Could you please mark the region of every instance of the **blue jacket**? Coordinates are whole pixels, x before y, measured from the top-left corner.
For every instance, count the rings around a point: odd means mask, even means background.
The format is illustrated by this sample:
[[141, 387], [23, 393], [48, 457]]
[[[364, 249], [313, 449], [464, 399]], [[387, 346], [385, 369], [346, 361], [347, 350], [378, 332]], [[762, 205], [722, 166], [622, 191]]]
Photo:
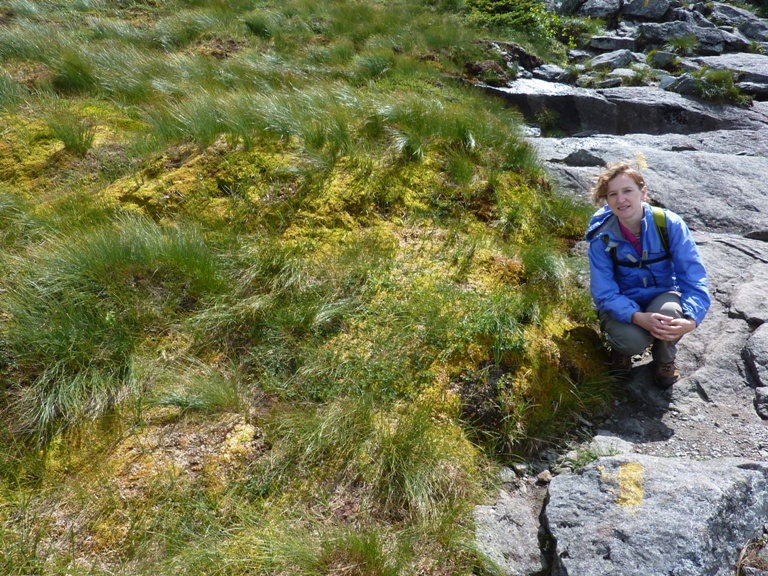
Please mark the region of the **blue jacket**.
[[[637, 251], [621, 232], [618, 219], [606, 205], [601, 208], [593, 215], [586, 233], [591, 274], [590, 289], [598, 311], [605, 312], [620, 322], [630, 323], [634, 312], [643, 311], [654, 297], [666, 291], [680, 291], [683, 314], [700, 324], [707, 312], [711, 303], [706, 272], [702, 260], [689, 229], [680, 216], [665, 209], [671, 257], [654, 263], [637, 267], [614, 266], [609, 247], [615, 247], [618, 261], [652, 260], [665, 254], [659, 233], [654, 222], [651, 207], [644, 202], [644, 217], [641, 223], [641, 239], [642, 257], [638, 256]], [[607, 245], [604, 236], [608, 238]]]

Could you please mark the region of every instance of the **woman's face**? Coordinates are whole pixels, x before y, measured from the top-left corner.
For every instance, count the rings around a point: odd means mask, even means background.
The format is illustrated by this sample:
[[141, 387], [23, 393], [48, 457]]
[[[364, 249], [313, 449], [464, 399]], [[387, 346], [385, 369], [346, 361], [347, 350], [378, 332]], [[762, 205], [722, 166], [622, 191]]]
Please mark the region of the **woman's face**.
[[618, 217], [622, 224], [634, 232], [639, 231], [639, 223], [643, 217], [643, 213], [642, 202], [646, 199], [647, 187], [645, 186], [640, 187], [630, 175], [623, 173], [611, 179], [608, 183], [606, 200], [609, 207], [612, 211]]

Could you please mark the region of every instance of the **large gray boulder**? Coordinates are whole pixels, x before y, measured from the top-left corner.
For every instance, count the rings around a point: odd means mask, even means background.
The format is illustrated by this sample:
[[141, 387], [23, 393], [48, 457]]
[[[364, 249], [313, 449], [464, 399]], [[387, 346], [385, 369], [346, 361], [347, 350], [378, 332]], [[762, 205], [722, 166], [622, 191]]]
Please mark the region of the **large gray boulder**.
[[[768, 387], [768, 324], [763, 324], [750, 336], [745, 349], [744, 357], [750, 375], [755, 386], [764, 388]], [[766, 284], [762, 287], [768, 290], [768, 279], [766, 279]], [[768, 293], [764, 291], [763, 294]]]
[[593, 36], [590, 41], [590, 47], [599, 50], [611, 52], [619, 50], [628, 50], [631, 52], [635, 51], [637, 47], [637, 43], [635, 39], [631, 37], [608, 35], [602, 35], [600, 36]]
[[753, 13], [745, 9], [727, 4], [717, 2], [713, 4], [711, 19], [717, 25], [734, 27], [739, 29], [747, 38], [757, 41], [765, 41], [768, 37], [768, 25]]
[[480, 550], [510, 576], [524, 576], [541, 571], [543, 567], [548, 566], [548, 559], [539, 548], [539, 536], [540, 516], [546, 493], [546, 488], [538, 485], [532, 480], [514, 479], [514, 490], [502, 490], [496, 502], [491, 505], [477, 506], [474, 511], [474, 518], [476, 529], [476, 542]]
[[612, 70], [618, 68], [625, 67], [634, 61], [633, 53], [627, 49], [621, 49], [610, 52], [594, 57], [591, 62], [593, 69], [603, 69]]
[[745, 542], [760, 532], [768, 513], [768, 464], [737, 459], [702, 461], [662, 458], [633, 454], [601, 458], [577, 473], [557, 475], [550, 484], [548, 502], [544, 511], [545, 523], [555, 543], [553, 576], [641, 576], [668, 574], [678, 576], [732, 576], [739, 552], [732, 542]]
[[596, 18], [610, 20], [616, 18], [621, 9], [623, 0], [586, 0], [578, 9], [576, 14], [581, 17]]
[[699, 54], [714, 55], [722, 53], [727, 43], [732, 41], [723, 31], [717, 28], [697, 26], [689, 22], [677, 21], [657, 23], [645, 23], [640, 25], [639, 29], [641, 42], [646, 45], [663, 46], [667, 45], [671, 39], [680, 39], [688, 37], [695, 37], [699, 46]]
[[739, 130], [756, 129], [765, 125], [768, 109], [757, 107], [745, 109], [711, 103], [687, 97], [655, 87], [623, 87], [595, 90], [530, 79], [518, 79], [506, 87], [485, 87], [516, 107], [528, 118], [534, 121], [544, 112], [554, 113], [558, 120], [558, 128], [569, 134], [581, 132], [607, 134], [663, 134], [670, 133], [687, 134], [723, 130]]
[[759, 42], [764, 42], [768, 41], [768, 24], [760, 20], [748, 20], [738, 26], [739, 31], [745, 36], [750, 39]]
[[626, 0], [621, 9], [622, 16], [632, 19], [637, 19], [655, 21], [661, 21], [670, 9], [670, 4], [669, 0]]
[[713, 22], [706, 18], [702, 13], [697, 10], [692, 10], [685, 8], [675, 8], [671, 10], [667, 19], [669, 21], [679, 21], [688, 23], [694, 26], [697, 26], [711, 28], [715, 28], [716, 26]]
[[695, 63], [706, 66], [712, 69], [726, 69], [734, 71], [739, 77], [739, 82], [749, 82], [759, 84], [768, 84], [768, 55], [747, 53], [734, 53], [717, 56], [699, 57], [690, 59]]

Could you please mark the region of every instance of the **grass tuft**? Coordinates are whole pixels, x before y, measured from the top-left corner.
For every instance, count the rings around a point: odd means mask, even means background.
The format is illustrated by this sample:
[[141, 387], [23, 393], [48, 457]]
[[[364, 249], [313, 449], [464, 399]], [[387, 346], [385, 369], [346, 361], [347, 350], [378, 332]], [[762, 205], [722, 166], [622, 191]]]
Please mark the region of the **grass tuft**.
[[46, 119], [46, 123], [52, 135], [64, 144], [64, 149], [80, 157], [84, 157], [89, 151], [92, 148], [95, 136], [95, 128], [89, 120], [80, 117], [62, 108], [50, 112]]
[[10, 390], [12, 407], [21, 433], [46, 441], [59, 429], [71, 426], [84, 418], [98, 416], [114, 405], [126, 390], [135, 389], [133, 358], [146, 331], [167, 329], [173, 316], [190, 307], [219, 286], [215, 262], [202, 240], [194, 231], [166, 230], [140, 219], [126, 218], [114, 228], [72, 231], [66, 237], [56, 236], [37, 246], [17, 263], [19, 273], [0, 299], [10, 319], [2, 333], [9, 363], [19, 375], [19, 386]]

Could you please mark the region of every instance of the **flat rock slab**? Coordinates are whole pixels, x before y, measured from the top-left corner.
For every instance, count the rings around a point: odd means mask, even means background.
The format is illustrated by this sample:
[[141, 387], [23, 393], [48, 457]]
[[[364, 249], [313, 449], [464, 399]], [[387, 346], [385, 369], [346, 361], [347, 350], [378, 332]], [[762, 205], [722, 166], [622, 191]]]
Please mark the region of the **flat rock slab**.
[[621, 136], [604, 135], [579, 138], [540, 138], [531, 140], [560, 189], [586, 199], [602, 164], [624, 159], [640, 165], [647, 180], [650, 197], [661, 205], [669, 207], [683, 216], [692, 229], [741, 234], [768, 229], [768, 205], [765, 200], [764, 175], [768, 173], [768, 127], [755, 130], [733, 130], [684, 135], [679, 134], [661, 135], [636, 134]]
[[740, 52], [738, 53], [730, 53], [717, 56], [713, 56], [692, 58], [693, 61], [706, 66], [712, 69], [729, 69], [742, 74], [740, 81], [747, 82], [764, 83], [768, 83], [768, 56], [761, 54], [746, 53]]
[[545, 524], [555, 541], [553, 576], [637, 576], [660, 575], [689, 576], [732, 576], [739, 552], [731, 543], [740, 541], [745, 542], [759, 532], [768, 514], [768, 464], [739, 459], [699, 461], [628, 454], [601, 458], [576, 473], [560, 474], [553, 479], [549, 488], [549, 500], [544, 511]]
[[570, 134], [591, 132], [603, 134], [621, 135], [642, 133], [647, 134], [689, 134], [721, 130], [739, 130], [758, 129], [768, 124], [768, 118], [765, 107], [757, 105], [747, 108], [712, 103], [685, 96], [656, 87], [621, 87], [593, 90], [537, 79], [519, 79], [504, 87], [483, 87], [516, 107], [524, 116], [535, 123], [544, 112], [556, 115], [558, 128]]

